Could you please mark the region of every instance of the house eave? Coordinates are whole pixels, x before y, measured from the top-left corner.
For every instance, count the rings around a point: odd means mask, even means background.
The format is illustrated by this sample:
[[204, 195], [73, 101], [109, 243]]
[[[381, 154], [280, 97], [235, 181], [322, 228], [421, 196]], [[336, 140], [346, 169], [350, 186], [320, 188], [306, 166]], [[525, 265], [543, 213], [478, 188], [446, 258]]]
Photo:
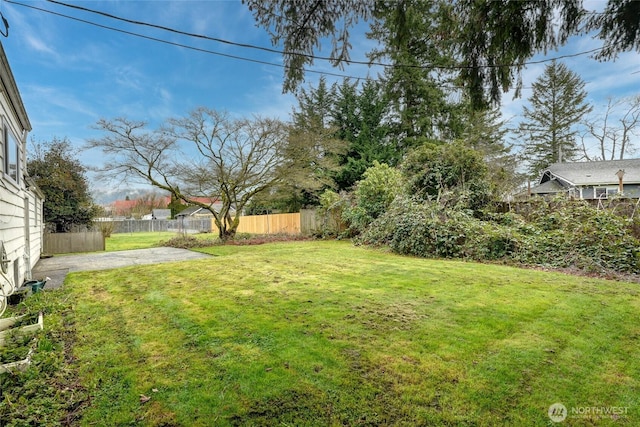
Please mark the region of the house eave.
[[28, 132], [32, 130], [32, 127], [30, 122], [16, 83], [3, 48], [2, 43], [0, 43], [0, 90], [5, 93], [10, 102], [9, 103], [23, 130]]
[[31, 191], [35, 194], [41, 199], [43, 200], [45, 199], [45, 195], [36, 183], [34, 179], [32, 177], [26, 176], [25, 177], [25, 181], [27, 184], [27, 189]]

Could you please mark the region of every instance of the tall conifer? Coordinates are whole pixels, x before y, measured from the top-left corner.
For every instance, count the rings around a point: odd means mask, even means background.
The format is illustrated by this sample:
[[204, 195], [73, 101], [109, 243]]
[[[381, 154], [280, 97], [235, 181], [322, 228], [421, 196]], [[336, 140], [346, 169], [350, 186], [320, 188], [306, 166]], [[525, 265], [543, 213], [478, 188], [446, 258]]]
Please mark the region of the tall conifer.
[[587, 93], [584, 88], [585, 83], [579, 75], [569, 69], [562, 63], [552, 61], [545, 69], [543, 74], [533, 83], [533, 93], [529, 99], [530, 107], [525, 106], [523, 113], [524, 120], [519, 127], [519, 133], [524, 149], [524, 154], [529, 162], [528, 171], [532, 177], [536, 177], [548, 166], [553, 163], [564, 162], [577, 159], [579, 148], [577, 142], [578, 125], [585, 115], [592, 111], [592, 106], [586, 102]]

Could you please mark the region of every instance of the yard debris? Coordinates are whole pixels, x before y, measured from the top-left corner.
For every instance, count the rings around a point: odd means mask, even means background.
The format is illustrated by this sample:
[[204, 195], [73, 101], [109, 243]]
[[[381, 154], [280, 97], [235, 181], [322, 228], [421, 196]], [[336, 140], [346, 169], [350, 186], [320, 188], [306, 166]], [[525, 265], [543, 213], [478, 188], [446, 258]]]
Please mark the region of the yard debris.
[[150, 397], [143, 394], [140, 394], [140, 402], [143, 403], [147, 403], [147, 402], [152, 399]]

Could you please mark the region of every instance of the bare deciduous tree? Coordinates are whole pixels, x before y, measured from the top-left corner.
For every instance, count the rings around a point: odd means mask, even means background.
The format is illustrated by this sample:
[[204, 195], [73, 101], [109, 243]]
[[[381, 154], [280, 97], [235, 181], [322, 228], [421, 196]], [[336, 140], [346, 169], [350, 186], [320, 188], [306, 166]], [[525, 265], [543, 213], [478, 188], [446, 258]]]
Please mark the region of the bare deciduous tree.
[[[617, 100], [610, 98], [604, 111], [587, 119], [585, 123], [587, 133], [582, 138], [582, 143], [585, 156], [588, 160], [605, 160], [624, 159], [626, 155], [632, 154], [635, 149], [632, 143], [632, 137], [640, 135], [640, 95]], [[595, 139], [597, 143], [597, 155], [592, 154], [586, 146], [585, 139], [589, 137]]]
[[164, 127], [155, 131], [145, 130], [146, 123], [122, 118], [99, 121], [96, 127], [106, 133], [102, 138], [90, 140], [87, 147], [101, 149], [107, 157], [107, 161], [101, 172], [106, 176], [141, 180], [167, 192], [189, 204], [199, 206], [211, 212], [219, 231], [219, 237], [223, 240], [234, 238], [242, 211], [251, 198], [281, 181], [284, 171], [280, 169], [283, 159], [283, 151], [286, 141], [286, 126], [280, 121], [265, 118], [243, 119], [232, 119], [228, 114], [205, 108], [197, 108], [186, 117], [170, 119]]
[[162, 196], [155, 192], [150, 192], [137, 197], [135, 204], [131, 209], [131, 215], [136, 218], [142, 218], [144, 215], [151, 214], [154, 209], [167, 209], [167, 203], [166, 198]]

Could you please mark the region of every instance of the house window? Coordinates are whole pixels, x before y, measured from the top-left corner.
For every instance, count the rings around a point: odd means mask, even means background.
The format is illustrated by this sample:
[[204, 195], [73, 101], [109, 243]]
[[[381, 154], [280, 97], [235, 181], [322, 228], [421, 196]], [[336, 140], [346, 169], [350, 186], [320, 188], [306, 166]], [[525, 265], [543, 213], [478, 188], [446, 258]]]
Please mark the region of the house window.
[[6, 176], [7, 176], [17, 184], [20, 184], [20, 172], [19, 174], [20, 166], [19, 145], [17, 139], [7, 125], [5, 124], [3, 131], [4, 147], [4, 171]]
[[614, 196], [618, 194], [618, 187], [596, 187], [595, 190], [595, 198], [598, 199], [606, 199], [611, 196]]

